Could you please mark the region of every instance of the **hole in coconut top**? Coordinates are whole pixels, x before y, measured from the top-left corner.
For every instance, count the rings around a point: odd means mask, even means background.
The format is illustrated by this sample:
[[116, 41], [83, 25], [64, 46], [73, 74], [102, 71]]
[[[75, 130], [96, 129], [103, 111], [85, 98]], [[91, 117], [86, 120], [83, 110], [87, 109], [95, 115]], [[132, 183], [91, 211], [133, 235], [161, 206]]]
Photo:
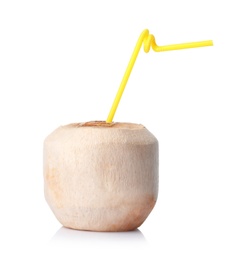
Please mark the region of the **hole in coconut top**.
[[114, 122], [110, 123], [106, 123], [106, 121], [89, 121], [91, 122], [77, 123], [73, 123], [66, 126], [71, 127], [105, 127], [112, 128], [129, 129], [143, 129], [144, 127], [144, 126], [140, 124], [130, 123]]

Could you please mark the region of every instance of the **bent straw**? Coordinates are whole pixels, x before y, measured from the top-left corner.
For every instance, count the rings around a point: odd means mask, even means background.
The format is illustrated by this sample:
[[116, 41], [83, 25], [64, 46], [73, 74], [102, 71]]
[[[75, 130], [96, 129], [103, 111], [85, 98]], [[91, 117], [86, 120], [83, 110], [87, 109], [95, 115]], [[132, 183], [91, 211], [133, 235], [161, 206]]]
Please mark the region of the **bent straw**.
[[141, 48], [142, 44], [144, 44], [144, 50], [147, 54], [150, 50], [150, 46], [156, 52], [169, 51], [174, 50], [178, 50], [190, 48], [204, 47], [209, 46], [213, 46], [213, 41], [209, 40], [208, 41], [194, 42], [188, 43], [178, 44], [163, 46], [158, 46], [155, 41], [155, 37], [151, 34], [149, 34], [149, 30], [145, 29], [141, 34], [137, 42], [131, 57], [124, 75], [117, 93], [106, 121], [106, 123], [110, 123], [112, 122], [119, 103], [125, 88], [130, 75], [136, 60], [139, 52]]

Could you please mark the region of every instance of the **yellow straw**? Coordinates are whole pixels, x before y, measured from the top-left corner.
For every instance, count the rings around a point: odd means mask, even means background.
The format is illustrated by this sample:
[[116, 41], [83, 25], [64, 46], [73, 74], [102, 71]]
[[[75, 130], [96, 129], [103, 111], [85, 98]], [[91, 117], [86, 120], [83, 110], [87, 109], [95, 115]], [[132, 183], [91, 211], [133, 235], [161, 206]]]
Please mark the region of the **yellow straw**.
[[177, 50], [185, 49], [189, 48], [193, 48], [209, 46], [213, 46], [213, 42], [211, 40], [198, 42], [194, 42], [188, 43], [178, 44], [162, 46], [158, 46], [155, 41], [155, 37], [151, 34], [149, 34], [149, 30], [146, 29], [141, 33], [131, 57], [124, 75], [117, 93], [113, 103], [109, 114], [106, 121], [107, 123], [111, 123], [112, 122], [119, 103], [130, 75], [139, 52], [141, 48], [142, 44], [144, 44], [144, 50], [147, 54], [150, 50], [150, 46], [156, 52], [166, 51]]

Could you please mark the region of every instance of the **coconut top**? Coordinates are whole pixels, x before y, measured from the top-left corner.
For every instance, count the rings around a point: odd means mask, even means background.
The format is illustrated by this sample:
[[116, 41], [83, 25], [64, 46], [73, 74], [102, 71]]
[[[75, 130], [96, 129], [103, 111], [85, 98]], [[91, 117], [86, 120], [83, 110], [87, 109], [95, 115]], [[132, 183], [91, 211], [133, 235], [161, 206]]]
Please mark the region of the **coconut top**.
[[129, 123], [107, 123], [104, 121], [90, 121], [92, 122], [80, 123], [74, 123], [62, 126], [58, 128], [46, 138], [46, 142], [57, 142], [61, 147], [63, 143], [67, 143], [69, 145], [73, 145], [78, 143], [82, 146], [92, 145], [97, 144], [122, 144], [147, 144], [156, 143], [157, 139], [141, 124]]
[[104, 121], [89, 121], [91, 122], [79, 123], [74, 123], [64, 126], [65, 127], [73, 128], [84, 127], [100, 127], [110, 128], [127, 129], [141, 129], [145, 128], [143, 125], [139, 124], [131, 123], [117, 122], [107, 123]]

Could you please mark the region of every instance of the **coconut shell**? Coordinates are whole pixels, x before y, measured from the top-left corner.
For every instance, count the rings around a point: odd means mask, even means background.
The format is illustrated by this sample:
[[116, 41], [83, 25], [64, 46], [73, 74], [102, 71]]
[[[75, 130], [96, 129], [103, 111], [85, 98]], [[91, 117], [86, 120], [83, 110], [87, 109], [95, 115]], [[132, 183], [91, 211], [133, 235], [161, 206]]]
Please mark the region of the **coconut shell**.
[[143, 126], [138, 124], [126, 123], [117, 123], [107, 124], [104, 122], [89, 122], [83, 123], [71, 124], [59, 127], [45, 139], [44, 146], [44, 176], [45, 198], [59, 222], [65, 227], [82, 230], [101, 231], [123, 231], [134, 230], [142, 224], [153, 208], [157, 200], [158, 188], [158, 140]]

